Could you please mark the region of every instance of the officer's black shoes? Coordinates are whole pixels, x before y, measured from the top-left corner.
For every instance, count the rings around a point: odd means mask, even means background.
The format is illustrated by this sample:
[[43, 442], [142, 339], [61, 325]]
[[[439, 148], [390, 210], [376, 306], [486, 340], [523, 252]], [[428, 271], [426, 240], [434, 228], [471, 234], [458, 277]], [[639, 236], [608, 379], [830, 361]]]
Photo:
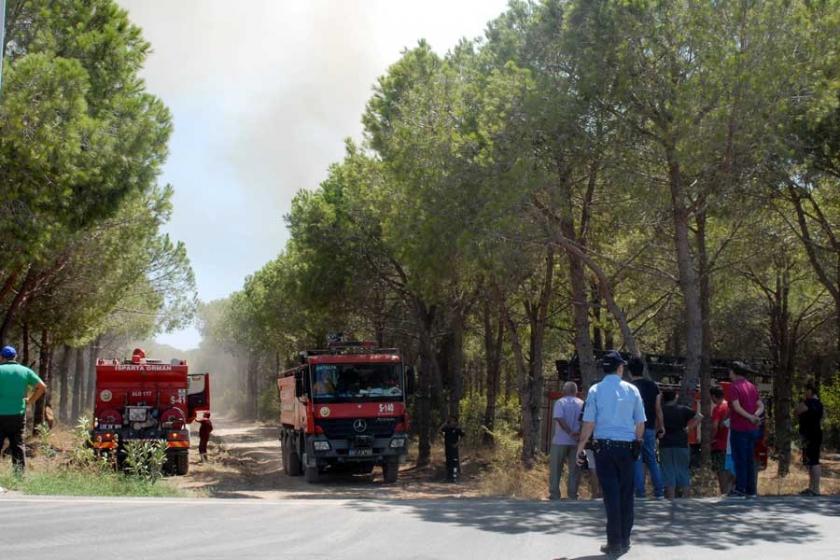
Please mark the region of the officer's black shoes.
[[629, 551], [629, 543], [626, 547], [622, 546], [618, 546], [602, 545], [600, 548], [601, 553], [605, 554], [610, 559], [619, 557], [625, 554]]

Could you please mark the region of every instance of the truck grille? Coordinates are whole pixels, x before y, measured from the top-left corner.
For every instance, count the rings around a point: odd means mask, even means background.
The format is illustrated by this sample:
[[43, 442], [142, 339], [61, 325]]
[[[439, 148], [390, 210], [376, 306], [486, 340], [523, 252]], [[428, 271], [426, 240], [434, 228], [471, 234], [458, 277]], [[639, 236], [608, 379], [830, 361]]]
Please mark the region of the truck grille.
[[[325, 420], [321, 419], [317, 420], [317, 425], [322, 427], [327, 438], [331, 439], [352, 438], [356, 436], [362, 435], [378, 437], [392, 437], [397, 422], [397, 418], [364, 418], [362, 419], [335, 419]], [[362, 431], [357, 431], [354, 426], [355, 420], [363, 420], [367, 427]]]

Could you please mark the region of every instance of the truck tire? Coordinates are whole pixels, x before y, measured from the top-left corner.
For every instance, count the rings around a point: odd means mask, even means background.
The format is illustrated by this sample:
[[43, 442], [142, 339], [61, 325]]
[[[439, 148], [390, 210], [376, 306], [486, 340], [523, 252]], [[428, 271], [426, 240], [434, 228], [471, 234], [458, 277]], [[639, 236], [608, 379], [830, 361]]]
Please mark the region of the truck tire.
[[300, 476], [302, 473], [302, 467], [300, 457], [294, 445], [292, 438], [287, 438], [288, 447], [287, 456], [288, 468], [286, 471], [289, 476]]
[[306, 482], [311, 484], [314, 483], [318, 483], [320, 480], [320, 473], [317, 466], [312, 467], [306, 467], [305, 472], [305, 476]]
[[189, 457], [187, 453], [183, 453], [175, 456], [175, 471], [177, 475], [182, 476], [187, 475], [189, 471]]
[[399, 470], [399, 461], [387, 461], [383, 463], [382, 468], [384, 482], [389, 484], [397, 482], [398, 478]]
[[281, 461], [284, 474], [288, 475], [289, 468], [288, 453], [287, 439], [284, 435], [279, 439], [281, 447]]

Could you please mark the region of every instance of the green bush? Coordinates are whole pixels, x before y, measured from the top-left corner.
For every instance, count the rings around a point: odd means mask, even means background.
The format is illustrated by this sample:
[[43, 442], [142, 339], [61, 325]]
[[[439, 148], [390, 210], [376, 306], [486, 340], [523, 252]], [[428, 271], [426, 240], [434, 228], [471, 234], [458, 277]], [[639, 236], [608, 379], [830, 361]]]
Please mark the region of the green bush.
[[163, 466], [166, 461], [166, 442], [161, 440], [152, 440], [144, 441], [136, 440], [134, 441], [128, 441], [124, 444], [125, 456], [125, 467], [129, 476], [152, 483], [159, 479], [162, 475]]
[[820, 398], [824, 407], [824, 417], [823, 421], [824, 435], [824, 446], [836, 449], [840, 447], [840, 375], [830, 383], [822, 385], [820, 392]]
[[[483, 436], [487, 429], [484, 425], [484, 416], [487, 400], [485, 395], [478, 393], [469, 393], [460, 401], [460, 424], [465, 433], [465, 444], [472, 446], [480, 445]], [[520, 424], [520, 414], [518, 398], [513, 398], [506, 400], [503, 395], [497, 397], [495, 424], [493, 433], [497, 442], [501, 434], [518, 433]]]
[[47, 458], [52, 458], [56, 456], [56, 451], [52, 446], [50, 442], [50, 429], [48, 424], [44, 422], [38, 425], [35, 430], [38, 441], [38, 448], [40, 453]]

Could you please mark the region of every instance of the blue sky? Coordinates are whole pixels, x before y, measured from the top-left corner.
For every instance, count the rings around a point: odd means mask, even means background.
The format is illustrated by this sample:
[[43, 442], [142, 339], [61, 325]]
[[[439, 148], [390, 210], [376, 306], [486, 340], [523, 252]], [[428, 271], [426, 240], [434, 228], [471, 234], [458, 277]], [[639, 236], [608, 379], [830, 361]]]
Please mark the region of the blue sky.
[[[374, 82], [400, 55], [400, 51], [425, 37], [439, 53], [452, 48], [460, 38], [481, 36], [487, 22], [505, 9], [504, 0], [428, 0], [412, 2], [393, 0], [241, 0], [119, 0], [153, 46], [144, 73], [149, 91], [162, 98], [173, 113], [174, 127], [169, 156], [161, 180], [175, 186], [174, 214], [166, 229], [173, 238], [185, 242], [196, 276], [200, 299], [207, 301], [223, 297], [240, 288], [245, 278], [281, 251], [288, 237], [283, 218], [297, 189], [316, 187], [325, 176], [328, 165], [342, 157], [344, 138], [361, 136], [360, 118]], [[196, 347], [201, 339], [195, 328], [158, 336], [158, 341], [184, 349]]]

